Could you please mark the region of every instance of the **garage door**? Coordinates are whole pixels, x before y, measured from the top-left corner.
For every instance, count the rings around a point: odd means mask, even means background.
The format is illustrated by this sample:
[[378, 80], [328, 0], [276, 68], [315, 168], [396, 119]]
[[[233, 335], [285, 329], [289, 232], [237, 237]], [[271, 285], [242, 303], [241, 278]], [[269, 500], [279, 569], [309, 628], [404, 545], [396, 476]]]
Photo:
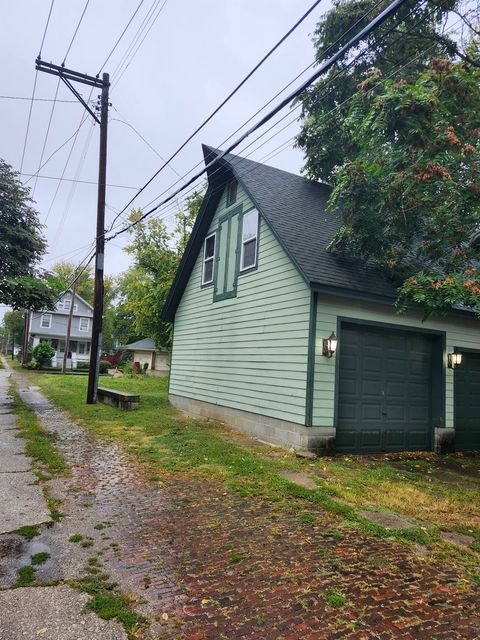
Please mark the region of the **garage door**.
[[388, 451], [411, 450], [429, 450], [431, 446], [432, 416], [432, 350], [433, 338], [428, 335], [352, 324], [342, 324], [340, 339], [338, 404], [337, 417], [336, 450], [340, 452], [373, 453]]
[[462, 357], [462, 363], [455, 370], [455, 384], [454, 388], [455, 400], [455, 449], [462, 450], [480, 449], [480, 354], [465, 352]]

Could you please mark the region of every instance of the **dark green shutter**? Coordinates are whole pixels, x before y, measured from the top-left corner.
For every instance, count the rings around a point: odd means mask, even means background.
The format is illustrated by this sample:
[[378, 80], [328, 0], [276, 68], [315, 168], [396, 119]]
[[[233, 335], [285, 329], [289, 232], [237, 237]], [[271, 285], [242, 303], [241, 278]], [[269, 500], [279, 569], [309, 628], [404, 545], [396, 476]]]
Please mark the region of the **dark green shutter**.
[[235, 297], [237, 292], [238, 260], [238, 244], [239, 222], [242, 206], [239, 206], [219, 220], [217, 236], [217, 246], [215, 264], [214, 283], [213, 302]]

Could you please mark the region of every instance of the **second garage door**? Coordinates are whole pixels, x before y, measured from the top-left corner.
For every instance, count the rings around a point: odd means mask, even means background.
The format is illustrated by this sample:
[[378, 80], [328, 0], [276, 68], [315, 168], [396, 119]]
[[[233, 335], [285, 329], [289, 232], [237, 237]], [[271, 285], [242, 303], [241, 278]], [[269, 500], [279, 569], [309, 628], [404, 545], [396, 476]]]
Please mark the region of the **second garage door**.
[[455, 449], [460, 450], [480, 450], [480, 353], [467, 352], [463, 353], [462, 362], [455, 370]]
[[432, 416], [432, 367], [433, 337], [428, 334], [380, 328], [372, 326], [343, 323], [340, 338], [336, 448], [340, 452], [373, 453], [388, 451], [413, 450], [431, 450]]

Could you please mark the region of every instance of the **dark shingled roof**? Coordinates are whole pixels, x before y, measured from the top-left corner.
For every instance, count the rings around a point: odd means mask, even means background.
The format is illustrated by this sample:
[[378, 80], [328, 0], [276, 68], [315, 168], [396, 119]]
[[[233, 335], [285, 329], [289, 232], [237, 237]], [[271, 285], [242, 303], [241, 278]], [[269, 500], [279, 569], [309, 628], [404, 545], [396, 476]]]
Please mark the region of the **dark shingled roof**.
[[[344, 295], [394, 300], [396, 296], [395, 289], [380, 273], [358, 261], [330, 253], [326, 249], [340, 223], [338, 217], [325, 211], [331, 189], [328, 185], [308, 180], [303, 177], [232, 154], [226, 154], [219, 162], [207, 169], [212, 196], [208, 192], [194, 228], [162, 315], [165, 320], [173, 320], [175, 312], [218, 203], [220, 186], [234, 175], [243, 186], [306, 281], [314, 289]], [[203, 150], [207, 165], [220, 154], [219, 150], [204, 145]]]
[[[308, 180], [303, 177], [235, 155], [227, 154], [224, 159], [232, 168], [238, 180], [242, 182], [247, 191], [309, 283], [342, 288], [365, 293], [371, 293], [395, 298], [395, 290], [378, 271], [368, 268], [358, 261], [330, 253], [326, 249], [339, 225], [339, 218], [325, 211], [331, 188], [324, 184]], [[216, 150], [210, 149], [214, 153], [221, 153]]]

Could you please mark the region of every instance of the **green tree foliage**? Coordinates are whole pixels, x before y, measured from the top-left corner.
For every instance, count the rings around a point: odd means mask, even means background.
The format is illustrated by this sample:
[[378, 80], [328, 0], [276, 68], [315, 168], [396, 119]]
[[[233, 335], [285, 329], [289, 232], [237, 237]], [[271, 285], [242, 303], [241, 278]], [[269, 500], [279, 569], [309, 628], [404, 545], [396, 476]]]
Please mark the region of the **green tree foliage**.
[[332, 248], [363, 259], [382, 269], [400, 286], [400, 301], [403, 309], [412, 302], [422, 305], [427, 315], [445, 311], [457, 303], [480, 309], [480, 142], [480, 69], [467, 66], [463, 63], [436, 60], [431, 68], [410, 81], [383, 80], [379, 73], [372, 74], [352, 102], [346, 118], [358, 151], [354, 160], [344, 163], [335, 174], [335, 187], [330, 200], [330, 209], [340, 211], [344, 222], [332, 244]]
[[58, 284], [55, 279], [38, 272], [37, 266], [46, 250], [46, 245], [37, 213], [33, 208], [28, 189], [23, 186], [11, 166], [0, 160], [0, 301], [16, 309], [27, 308], [38, 310], [52, 305], [58, 292]]
[[[479, 83], [480, 57], [469, 4], [456, 0], [405, 4], [393, 22], [388, 21], [302, 96], [302, 125], [296, 144], [305, 151], [305, 172], [309, 178], [322, 180], [334, 186], [328, 209], [341, 217], [343, 223], [329, 249], [359, 258], [381, 269], [399, 289], [399, 308], [404, 310], [413, 302], [423, 307], [426, 315], [445, 312], [457, 303], [478, 307], [480, 289], [476, 269], [479, 258], [479, 194]], [[347, 35], [341, 35], [356, 23], [366, 10], [372, 9], [368, 21], [387, 4], [374, 8], [374, 0], [343, 0], [335, 3], [317, 27], [314, 40], [319, 60], [336, 50], [368, 22], [366, 17]], [[469, 36], [445, 34], [445, 26], [457, 20]]]
[[[132, 317], [134, 330], [139, 335], [151, 337], [159, 347], [170, 343], [170, 326], [160, 320], [160, 314], [164, 304], [178, 264], [178, 257], [176, 252], [171, 246], [170, 242], [171, 238], [164, 221], [158, 218], [139, 223], [132, 229], [132, 240], [125, 250], [133, 257], [134, 263], [120, 278], [121, 305], [124, 312]], [[130, 218], [133, 222], [140, 217], [141, 211], [133, 211]]]
[[[93, 304], [94, 292], [94, 286], [93, 271], [91, 267], [87, 267], [79, 276], [76, 283], [76, 291], [84, 300], [90, 304]], [[62, 261], [54, 264], [50, 269], [51, 273], [57, 277], [62, 283], [64, 289], [70, 286], [79, 268], [79, 266], [72, 262], [66, 261]]]
[[[331, 70], [304, 93], [301, 99], [302, 109], [302, 126], [296, 143], [305, 153], [305, 173], [309, 178], [332, 182], [334, 169], [357, 155], [359, 148], [350, 126], [344, 121], [350, 110], [350, 98], [357, 92], [359, 84], [368, 79], [372, 70], [380, 71], [384, 79], [391, 75], [393, 79], [415, 76], [430, 68], [433, 60], [439, 57], [454, 59], [463, 58], [478, 67], [480, 60], [469, 48], [470, 42], [444, 34], [444, 26], [448, 20], [458, 20], [465, 29], [471, 24], [468, 1], [454, 0], [418, 2], [411, 0], [401, 8], [393, 19], [386, 22], [377, 29], [349, 55], [335, 65]], [[318, 24], [314, 34], [317, 61], [321, 62], [337, 51], [390, 3], [386, 0], [375, 8], [378, 0], [336, 0], [333, 7]], [[352, 64], [353, 60], [360, 52], [364, 54]]]
[[40, 342], [33, 350], [32, 354], [35, 361], [42, 367], [50, 365], [52, 359], [55, 355], [55, 350], [49, 343], [45, 342]]
[[[115, 331], [122, 339], [123, 344], [145, 337], [150, 337], [155, 340], [157, 347], [171, 345], [171, 324], [160, 321], [160, 316], [179, 263], [184, 251], [203, 199], [203, 190], [192, 194], [185, 202], [185, 207], [177, 213], [174, 231], [170, 234], [164, 221], [158, 218], [139, 223], [132, 228], [130, 244], [125, 249], [133, 258], [133, 265], [120, 277], [119, 284], [120, 301], [116, 310]], [[139, 220], [142, 211], [132, 211], [131, 221]]]

